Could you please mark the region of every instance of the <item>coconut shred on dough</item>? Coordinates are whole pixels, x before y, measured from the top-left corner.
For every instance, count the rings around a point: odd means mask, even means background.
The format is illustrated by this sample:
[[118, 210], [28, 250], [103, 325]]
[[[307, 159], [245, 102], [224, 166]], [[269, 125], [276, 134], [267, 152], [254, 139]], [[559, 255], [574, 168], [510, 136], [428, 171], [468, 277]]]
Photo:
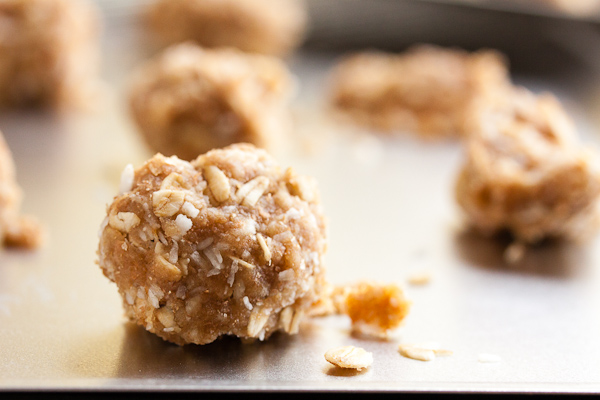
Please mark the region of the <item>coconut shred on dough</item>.
[[456, 137], [464, 134], [464, 121], [469, 104], [476, 99], [491, 96], [501, 88], [509, 84], [508, 71], [503, 56], [495, 51], [487, 50], [470, 54], [462, 50], [441, 48], [435, 46], [419, 45], [401, 54], [378, 52], [363, 52], [350, 55], [337, 64], [331, 74], [330, 102], [335, 115], [367, 127], [384, 132], [411, 132], [427, 138]]
[[181, 345], [189, 343], [207, 344], [224, 335], [232, 335], [247, 339], [265, 339], [278, 329], [290, 334], [297, 333], [302, 319], [319, 299], [325, 287], [322, 257], [326, 248], [325, 222], [314, 180], [297, 174], [291, 169], [283, 171], [271, 156], [249, 144], [239, 144], [209, 152], [190, 163], [174, 157], [155, 156], [133, 172], [129, 166], [123, 175], [122, 193], [116, 197], [108, 209], [108, 215], [101, 230], [99, 249], [99, 264], [106, 276], [117, 284], [127, 315], [135, 322], [164, 339]]
[[273, 152], [285, 142], [285, 136], [291, 129], [291, 116], [289, 106], [294, 86], [292, 77], [285, 65], [279, 60], [272, 57], [245, 53], [234, 49], [204, 49], [191, 43], [185, 43], [168, 48], [156, 58], [140, 66], [134, 73], [129, 93], [131, 112], [139, 130], [151, 149], [168, 156], [175, 155], [183, 159], [192, 160], [209, 150], [241, 142], [250, 143]]

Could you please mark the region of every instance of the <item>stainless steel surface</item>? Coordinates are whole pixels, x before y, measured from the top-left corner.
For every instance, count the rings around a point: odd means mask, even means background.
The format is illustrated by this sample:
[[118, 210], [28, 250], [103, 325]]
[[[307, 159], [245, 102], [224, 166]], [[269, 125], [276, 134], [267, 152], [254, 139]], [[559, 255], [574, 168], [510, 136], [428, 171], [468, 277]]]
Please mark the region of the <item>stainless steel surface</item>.
[[[150, 155], [139, 139], [126, 113], [123, 86], [132, 67], [149, 54], [126, 18], [111, 22], [105, 42], [105, 76], [109, 91], [104, 107], [93, 114], [58, 117], [34, 112], [0, 113], [0, 126], [13, 152], [25, 195], [24, 210], [39, 217], [48, 228], [49, 242], [41, 251], [30, 253], [8, 250], [0, 251], [0, 389], [171, 390], [326, 390], [494, 392], [600, 392], [600, 290], [600, 238], [580, 247], [555, 241], [530, 250], [522, 263], [506, 266], [501, 255], [507, 243], [481, 238], [465, 230], [452, 197], [453, 181], [462, 157], [456, 143], [425, 143], [409, 137], [383, 138], [334, 126], [320, 115], [328, 69], [339, 54], [304, 51], [289, 61], [303, 86], [294, 105], [300, 130], [295, 149], [276, 155], [282, 164], [317, 177], [330, 224], [330, 249], [327, 256], [329, 279], [338, 284], [366, 278], [403, 283], [413, 271], [431, 271], [433, 279], [429, 286], [405, 288], [415, 304], [405, 324], [390, 341], [370, 341], [349, 336], [349, 322], [343, 317], [318, 318], [304, 324], [298, 336], [277, 335], [263, 343], [244, 345], [231, 337], [207, 346], [173, 346], [125, 321], [116, 287], [103, 277], [95, 262], [98, 230], [106, 205], [118, 191], [119, 173], [128, 162], [138, 166]], [[544, 74], [517, 77], [518, 81], [536, 90], [551, 90], [558, 94], [575, 117], [586, 141], [597, 144], [598, 102], [590, 101], [598, 91], [597, 71], [589, 64], [585, 74], [556, 76]], [[341, 373], [327, 364], [322, 355], [332, 346], [355, 344], [375, 353], [373, 366], [364, 373]], [[426, 363], [403, 358], [397, 353], [397, 342], [433, 341], [453, 350], [455, 355]], [[503, 361], [493, 364], [478, 363], [478, 353], [497, 353]], [[583, 55], [585, 49], [580, 42], [572, 54]], [[312, 152], [303, 150], [312, 142]]]

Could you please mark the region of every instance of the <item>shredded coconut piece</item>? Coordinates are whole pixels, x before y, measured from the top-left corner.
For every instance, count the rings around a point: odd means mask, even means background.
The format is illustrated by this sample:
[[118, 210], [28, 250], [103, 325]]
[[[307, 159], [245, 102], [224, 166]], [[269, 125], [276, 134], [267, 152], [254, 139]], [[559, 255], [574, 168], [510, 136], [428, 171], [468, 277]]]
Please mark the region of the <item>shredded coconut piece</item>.
[[215, 251], [214, 247], [209, 247], [203, 251], [204, 254], [208, 259], [215, 269], [219, 269], [220, 270], [222, 266], [220, 262], [218, 261], [217, 256], [215, 253]]
[[169, 262], [173, 264], [176, 264], [178, 261], [178, 255], [179, 247], [177, 242], [175, 240], [169, 253]]
[[238, 266], [238, 261], [234, 259], [232, 262], [230, 269], [230, 273], [227, 279], [227, 283], [228, 283], [230, 287], [232, 287], [235, 280], [235, 275], [237, 272], [239, 267]]
[[123, 194], [132, 190], [134, 179], [134, 169], [132, 164], [127, 164], [121, 174], [120, 185], [120, 194]]
[[411, 285], [420, 286], [430, 283], [432, 277], [431, 273], [427, 272], [417, 272], [408, 277], [408, 281]]
[[254, 206], [263, 194], [268, 187], [270, 182], [268, 178], [263, 176], [258, 176], [245, 184], [237, 190], [236, 196], [239, 202], [244, 205], [249, 207]]
[[191, 229], [193, 224], [191, 219], [186, 216], [187, 215], [179, 214], [176, 218], [175, 222], [176, 222], [177, 226], [180, 230], [182, 235], [184, 235]]
[[208, 183], [208, 185], [215, 199], [219, 202], [223, 202], [229, 199], [230, 195], [230, 184], [228, 179], [224, 173], [217, 167], [213, 165], [209, 165], [204, 170], [204, 175]]
[[228, 256], [234, 261], [236, 261], [241, 265], [250, 269], [254, 269], [255, 267], [254, 265], [247, 262], [241, 259], [237, 258], [233, 256]]
[[110, 216], [108, 222], [110, 226], [124, 233], [128, 233], [133, 228], [140, 224], [140, 219], [135, 213], [129, 212], [119, 212]]
[[413, 345], [409, 345], [401, 344], [399, 347], [399, 351], [402, 356], [416, 360], [423, 361], [433, 361], [435, 358], [435, 352], [432, 350], [419, 347]]
[[253, 307], [249, 300], [247, 296], [244, 296], [243, 299], [244, 305], [245, 305], [247, 309], [251, 311], [253, 308]]
[[182, 285], [180, 286], [179, 286], [176, 292], [176, 297], [180, 299], [185, 299], [187, 290], [186, 286]]
[[286, 217], [290, 220], [294, 220], [302, 217], [303, 213], [303, 212], [298, 210], [295, 208], [291, 208], [285, 213]]
[[264, 256], [266, 261], [269, 262], [271, 261], [271, 257], [272, 255], [270, 250], [262, 234], [258, 233], [256, 236], [257, 240], [263, 251]]
[[159, 308], [159, 301], [157, 297], [152, 290], [153, 289], [149, 289], [148, 292], [148, 298], [152, 306], [157, 309]]
[[205, 239], [198, 244], [197, 248], [201, 251], [207, 248], [212, 244], [214, 240], [213, 237], [209, 237]]
[[187, 201], [185, 201], [181, 209], [182, 212], [187, 216], [191, 218], [193, 218], [197, 217], [200, 211], [191, 203]]
[[294, 279], [295, 278], [295, 274], [293, 270], [292, 269], [288, 269], [288, 270], [281, 271], [279, 274], [279, 280], [282, 281], [290, 281]]

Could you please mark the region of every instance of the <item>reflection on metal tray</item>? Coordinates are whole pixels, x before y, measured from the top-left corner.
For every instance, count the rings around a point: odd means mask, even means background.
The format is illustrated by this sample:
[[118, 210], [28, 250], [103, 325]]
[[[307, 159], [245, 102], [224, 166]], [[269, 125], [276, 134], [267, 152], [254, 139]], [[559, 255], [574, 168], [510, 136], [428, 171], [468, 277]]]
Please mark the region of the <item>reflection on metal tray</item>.
[[[145, 57], [142, 38], [125, 13], [107, 21], [104, 74], [111, 91], [106, 107], [93, 115], [60, 118], [37, 112], [0, 113], [0, 127], [13, 151], [25, 196], [24, 211], [37, 216], [48, 226], [50, 241], [39, 253], [0, 251], [0, 389], [136, 390], [239, 391], [315, 390], [420, 392], [567, 393], [600, 391], [600, 366], [595, 355], [600, 354], [600, 238], [582, 246], [556, 242], [531, 249], [522, 262], [509, 267], [502, 259], [506, 243], [480, 237], [463, 229], [451, 192], [461, 157], [460, 147], [454, 143], [425, 143], [409, 137], [381, 138], [369, 133], [342, 129], [323, 120], [321, 111], [328, 70], [341, 53], [335, 49], [316, 51], [310, 46], [288, 61], [303, 86], [294, 105], [302, 140], [309, 139], [319, 145], [312, 154], [304, 153], [300, 142], [290, 153], [276, 154], [282, 164], [318, 178], [325, 210], [330, 220], [330, 243], [327, 262], [330, 281], [343, 283], [371, 277], [402, 284], [413, 271], [430, 271], [433, 278], [429, 286], [406, 288], [415, 305], [405, 324], [392, 341], [371, 341], [349, 336], [349, 322], [340, 316], [307, 321], [297, 336], [276, 335], [266, 342], [246, 346], [231, 337], [206, 346], [173, 346], [125, 321], [116, 287], [103, 277], [96, 263], [97, 231], [108, 203], [117, 192], [120, 172], [128, 162], [139, 166], [150, 154], [136, 134], [124, 108], [124, 84], [132, 67]], [[551, 74], [518, 76], [518, 81], [536, 90], [549, 90], [558, 94], [573, 114], [587, 141], [598, 143], [595, 99], [598, 85], [598, 66], [591, 57], [582, 62], [582, 43], [564, 40], [561, 55], [576, 74], [556, 68]], [[374, 353], [374, 365], [363, 374], [342, 373], [330, 367], [322, 356], [329, 348], [341, 345], [358, 345]], [[438, 341], [455, 355], [426, 363], [403, 358], [396, 352], [399, 340], [410, 342]], [[600, 43], [593, 30], [570, 30], [571, 38], [585, 39], [587, 47]], [[487, 365], [478, 362], [478, 353], [499, 354], [501, 362]], [[550, 26], [543, 25], [548, 37], [561, 36]], [[459, 23], [473, 14], [454, 11]]]

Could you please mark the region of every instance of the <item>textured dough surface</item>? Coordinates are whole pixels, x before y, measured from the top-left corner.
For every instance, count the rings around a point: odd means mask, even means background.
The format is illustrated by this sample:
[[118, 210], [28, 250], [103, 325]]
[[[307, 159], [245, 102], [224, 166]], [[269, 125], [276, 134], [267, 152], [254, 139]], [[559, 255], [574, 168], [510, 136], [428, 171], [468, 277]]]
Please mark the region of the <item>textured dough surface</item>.
[[117, 284], [127, 315], [135, 322], [166, 340], [182, 345], [188, 343], [207, 344], [224, 335], [233, 335], [246, 339], [265, 339], [278, 329], [291, 334], [296, 333], [303, 317], [319, 299], [325, 286], [325, 272], [322, 258], [326, 248], [326, 228], [314, 179], [295, 174], [291, 169], [283, 171], [270, 155], [248, 144], [239, 144], [209, 152], [190, 163], [174, 157], [155, 156], [134, 172], [130, 167], [123, 174], [122, 192], [107, 209], [107, 217], [102, 227], [99, 248], [99, 264], [106, 276]]
[[41, 105], [58, 108], [86, 107], [97, 86], [97, 76], [99, 52], [99, 13], [92, 4], [84, 0], [2, 0], [0, 4], [0, 105], [20, 106]]
[[285, 55], [300, 45], [304, 37], [307, 21], [307, 15], [303, 1], [299, 0], [158, 0], [148, 9], [147, 18], [150, 29], [162, 43], [171, 44], [191, 40], [205, 47], [235, 47], [243, 51], [275, 55]]
[[180, 158], [191, 160], [211, 149], [223, 147], [235, 143], [245, 142], [273, 151], [281, 145], [285, 136], [291, 129], [291, 118], [288, 107], [293, 89], [292, 76], [280, 60], [267, 56], [247, 54], [234, 49], [205, 49], [190, 43], [173, 46], [154, 59], [148, 62], [135, 71], [130, 89], [130, 109], [140, 131], [152, 149], [166, 155], [176, 155]]
[[547, 237], [564, 237], [574, 239], [583, 239], [598, 228], [598, 200], [600, 193], [600, 171], [597, 152], [583, 147], [580, 143], [573, 123], [555, 97], [549, 94], [535, 95], [522, 88], [516, 88], [506, 96], [497, 98], [496, 102], [479, 103], [472, 111], [466, 148], [467, 160], [457, 180], [456, 189], [457, 200], [473, 225], [484, 233], [491, 234], [507, 229], [519, 240], [526, 242], [536, 242]]
[[364, 126], [386, 132], [408, 131], [426, 137], [452, 137], [462, 135], [465, 111], [474, 99], [490, 95], [509, 84], [508, 72], [503, 56], [493, 51], [482, 51], [470, 54], [464, 51], [423, 45], [411, 48], [404, 53], [396, 54], [377, 52], [364, 52], [351, 55], [341, 60], [334, 68], [331, 74], [331, 102], [333, 110], [339, 115]]

